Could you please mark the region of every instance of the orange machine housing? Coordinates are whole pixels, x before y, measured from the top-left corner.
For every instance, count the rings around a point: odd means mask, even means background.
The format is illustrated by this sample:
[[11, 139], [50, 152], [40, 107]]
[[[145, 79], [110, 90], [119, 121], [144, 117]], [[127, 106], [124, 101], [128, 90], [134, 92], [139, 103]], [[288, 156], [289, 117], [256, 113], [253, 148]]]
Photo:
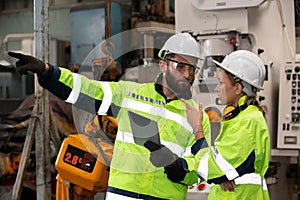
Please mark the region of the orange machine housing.
[[[113, 145], [102, 141], [100, 138], [92, 139], [88, 136], [84, 134], [72, 134], [65, 138], [61, 146], [55, 165], [59, 175], [65, 180], [66, 180], [85, 189], [92, 191], [101, 192], [106, 191], [108, 186], [109, 168], [107, 160], [111, 160], [113, 149]], [[106, 156], [106, 159], [103, 158], [103, 152]]]

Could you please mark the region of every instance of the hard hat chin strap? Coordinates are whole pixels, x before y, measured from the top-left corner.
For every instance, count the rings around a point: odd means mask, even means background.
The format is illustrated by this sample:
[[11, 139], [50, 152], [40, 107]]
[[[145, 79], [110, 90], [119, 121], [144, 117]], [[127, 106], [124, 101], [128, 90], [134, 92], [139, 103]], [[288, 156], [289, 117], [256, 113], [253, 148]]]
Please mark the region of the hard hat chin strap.
[[256, 96], [257, 88], [254, 87], [248, 83], [242, 80], [241, 82], [243, 86], [242, 92], [243, 91], [247, 96], [251, 97], [255, 97]]

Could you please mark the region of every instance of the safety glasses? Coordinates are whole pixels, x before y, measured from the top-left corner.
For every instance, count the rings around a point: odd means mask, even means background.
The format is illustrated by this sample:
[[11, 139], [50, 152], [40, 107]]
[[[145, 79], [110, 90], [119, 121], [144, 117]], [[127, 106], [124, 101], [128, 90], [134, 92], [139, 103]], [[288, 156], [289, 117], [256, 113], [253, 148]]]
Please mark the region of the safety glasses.
[[185, 63], [170, 59], [166, 59], [166, 61], [172, 62], [172, 65], [174, 68], [175, 69], [182, 74], [183, 74], [187, 69], [190, 74], [194, 74], [196, 70], [197, 67], [196, 66], [191, 64]]

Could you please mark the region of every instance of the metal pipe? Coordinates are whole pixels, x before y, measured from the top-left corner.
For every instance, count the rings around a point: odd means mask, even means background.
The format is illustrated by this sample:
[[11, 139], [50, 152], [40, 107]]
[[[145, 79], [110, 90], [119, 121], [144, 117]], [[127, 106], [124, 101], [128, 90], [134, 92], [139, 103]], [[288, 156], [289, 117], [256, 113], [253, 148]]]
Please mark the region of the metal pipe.
[[[35, 133], [36, 165], [36, 184], [37, 200], [51, 200], [51, 173], [50, 150], [50, 108], [50, 101], [49, 92], [39, 86], [36, 75], [35, 78], [35, 94], [39, 109], [38, 110], [38, 114], [42, 122], [38, 124], [38, 128]], [[49, 57], [49, 0], [34, 0], [34, 54], [38, 59], [42, 60], [47, 64]]]

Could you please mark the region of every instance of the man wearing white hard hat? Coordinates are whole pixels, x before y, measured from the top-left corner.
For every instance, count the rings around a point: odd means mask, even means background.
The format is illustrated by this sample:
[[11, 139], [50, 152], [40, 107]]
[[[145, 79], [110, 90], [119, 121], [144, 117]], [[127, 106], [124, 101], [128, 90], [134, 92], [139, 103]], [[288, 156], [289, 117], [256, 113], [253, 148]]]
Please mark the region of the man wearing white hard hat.
[[[200, 48], [197, 41], [188, 33], [178, 33], [169, 38], [159, 53], [159, 67], [161, 71], [155, 83], [140, 84], [135, 82], [126, 81], [112, 82], [106, 82], [91, 80], [81, 75], [72, 73], [68, 70], [47, 64], [31, 56], [10, 52], [9, 55], [20, 60], [16, 63], [17, 71], [21, 74], [26, 74], [30, 71], [37, 74], [40, 85], [62, 99], [72, 103], [76, 106], [82, 104], [81, 108], [93, 113], [111, 114], [118, 120], [118, 130], [112, 160], [110, 166], [110, 174], [106, 199], [111, 200], [151, 199], [155, 200], [164, 199], [185, 200], [189, 184], [197, 183], [198, 177], [195, 166], [194, 156], [190, 149], [195, 142], [195, 137], [192, 126], [187, 122], [186, 105], [179, 100], [183, 98], [196, 107], [196, 103], [193, 101], [190, 89], [193, 82], [197, 63], [200, 53]], [[135, 143], [129, 117], [128, 111], [147, 117], [157, 122], [158, 130], [161, 144], [146, 142], [143, 146]], [[210, 126], [208, 116], [204, 114], [201, 133], [208, 137]], [[89, 102], [96, 102], [95, 105], [89, 106]]]

